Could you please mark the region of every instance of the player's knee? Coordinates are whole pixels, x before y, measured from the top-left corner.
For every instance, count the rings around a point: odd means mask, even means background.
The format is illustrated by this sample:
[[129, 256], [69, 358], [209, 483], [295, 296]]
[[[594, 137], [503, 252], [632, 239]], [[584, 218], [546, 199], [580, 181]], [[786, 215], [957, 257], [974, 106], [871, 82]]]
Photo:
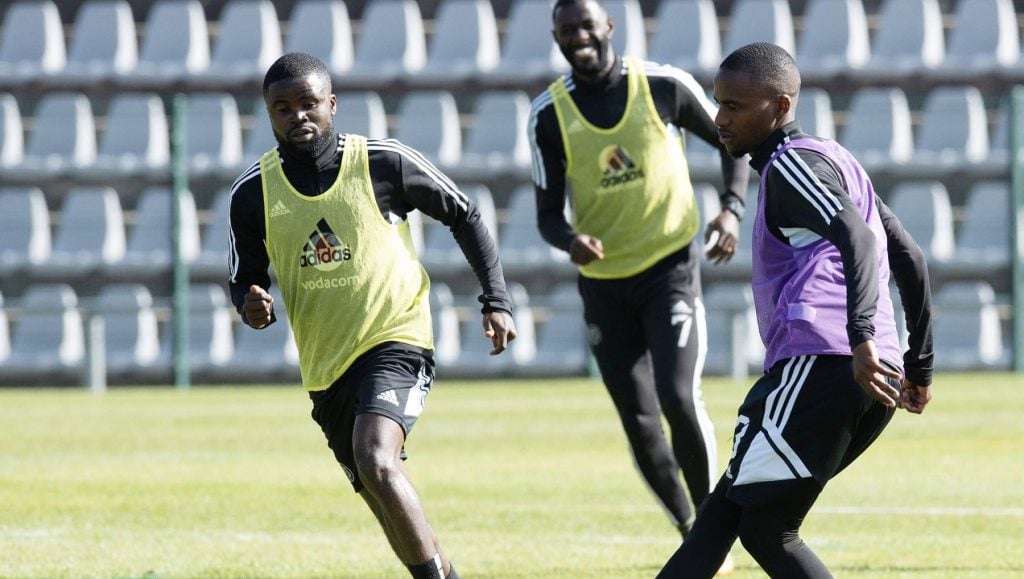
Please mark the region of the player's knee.
[[392, 453], [381, 447], [370, 447], [355, 450], [355, 461], [361, 482], [372, 490], [387, 487], [398, 473], [399, 466]]
[[759, 562], [770, 561], [786, 557], [789, 550], [801, 542], [797, 529], [791, 529], [787, 528], [776, 521], [767, 520], [763, 517], [751, 516], [743, 516], [738, 531], [739, 538], [745, 550]]

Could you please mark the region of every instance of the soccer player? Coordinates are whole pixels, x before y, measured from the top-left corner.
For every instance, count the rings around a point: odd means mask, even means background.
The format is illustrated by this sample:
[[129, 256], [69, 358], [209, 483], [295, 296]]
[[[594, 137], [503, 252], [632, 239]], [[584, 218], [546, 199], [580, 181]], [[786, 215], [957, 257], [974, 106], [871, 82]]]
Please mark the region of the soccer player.
[[[929, 280], [925, 258], [892, 212], [878, 199], [868, 176], [857, 160], [838, 143], [802, 133], [796, 118], [801, 76], [791, 55], [772, 43], [754, 43], [735, 50], [722, 62], [714, 81], [714, 96], [720, 106], [716, 120], [721, 140], [732, 156], [751, 155], [751, 164], [761, 177], [753, 234], [753, 287], [760, 333], [766, 349], [765, 374], [754, 384], [739, 409], [731, 458], [727, 470], [700, 510], [694, 528], [658, 576], [666, 579], [711, 577], [737, 538], [772, 578], [832, 577], [824, 564], [799, 537], [800, 526], [825, 484], [866, 450], [881, 433], [899, 407], [920, 414], [929, 401], [933, 361]], [[901, 354], [889, 289], [890, 268], [901, 295], [909, 331], [909, 350]]]
[[245, 324], [260, 330], [275, 321], [268, 266], [273, 268], [298, 347], [302, 382], [312, 401], [312, 413], [342, 469], [379, 522], [392, 548], [414, 578], [459, 577], [442, 551], [404, 466], [404, 443], [423, 408], [434, 377], [432, 330], [428, 296], [429, 281], [412, 245], [407, 218], [416, 209], [448, 225], [482, 286], [483, 335], [493, 343], [492, 355], [500, 354], [516, 336], [510, 302], [494, 243], [473, 202], [419, 153], [398, 142], [336, 133], [333, 118], [337, 106], [329, 73], [322, 61], [303, 52], [282, 55], [267, 71], [263, 84], [263, 96], [278, 145], [237, 178], [231, 189], [230, 232], [230, 288], [233, 301]]
[[[599, 0], [558, 0], [553, 7], [553, 37], [572, 69], [533, 101], [530, 124], [539, 231], [547, 243], [567, 252], [579, 269], [578, 281], [591, 346], [604, 383], [617, 410], [640, 473], [677, 528], [685, 535], [693, 521], [694, 509], [708, 493], [718, 467], [713, 426], [703, 404], [700, 385], [707, 343], [700, 279], [699, 215], [685, 156], [683, 131], [720, 148], [724, 188], [721, 197], [723, 210], [707, 225], [707, 236], [713, 238], [706, 255], [717, 263], [730, 260], [737, 245], [750, 168], [732, 159], [719, 144], [713, 118], [716, 111], [691, 75], [676, 68], [616, 55], [611, 44], [614, 23]], [[563, 212], [568, 197], [574, 213], [573, 224], [568, 223]], [[662, 428], [662, 415], [671, 429], [671, 445]], [[680, 470], [690, 495], [682, 486]]]

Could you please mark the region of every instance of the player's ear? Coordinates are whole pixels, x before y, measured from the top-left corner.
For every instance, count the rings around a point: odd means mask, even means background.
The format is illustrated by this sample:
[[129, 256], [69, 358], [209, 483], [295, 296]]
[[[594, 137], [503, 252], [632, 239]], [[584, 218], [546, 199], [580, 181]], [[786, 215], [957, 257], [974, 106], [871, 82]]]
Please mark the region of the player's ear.
[[776, 97], [776, 111], [779, 119], [785, 118], [789, 114], [792, 109], [793, 101], [791, 96], [786, 94], [781, 94]]

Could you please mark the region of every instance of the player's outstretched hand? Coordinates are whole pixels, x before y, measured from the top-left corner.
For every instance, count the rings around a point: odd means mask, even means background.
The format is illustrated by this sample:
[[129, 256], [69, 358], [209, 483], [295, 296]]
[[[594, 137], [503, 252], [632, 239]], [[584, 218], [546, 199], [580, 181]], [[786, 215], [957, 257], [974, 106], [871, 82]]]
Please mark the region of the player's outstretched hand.
[[930, 387], [917, 385], [904, 379], [902, 386], [902, 390], [899, 403], [899, 407], [916, 414], [921, 414], [932, 397], [931, 391]]
[[508, 345], [517, 336], [515, 325], [511, 315], [509, 313], [501, 311], [484, 312], [483, 321], [484, 336], [492, 342], [493, 348], [490, 352], [490, 355], [497, 355], [505, 351]]
[[268, 292], [258, 285], [251, 285], [249, 292], [245, 295], [243, 307], [244, 319], [249, 326], [257, 329], [261, 329], [269, 325], [271, 319], [273, 303], [273, 298]]
[[723, 210], [717, 217], [707, 224], [705, 231], [705, 254], [707, 259], [718, 265], [728, 262], [733, 258], [738, 247], [739, 235], [739, 220], [733, 212], [728, 210]]
[[584, 234], [577, 234], [570, 244], [569, 251], [570, 258], [572, 262], [578, 265], [586, 265], [595, 260], [599, 260], [604, 258], [603, 245], [600, 239]]
[[900, 392], [886, 380], [886, 377], [899, 380], [903, 377], [896, 371], [881, 363], [877, 355], [875, 344], [873, 340], [868, 340], [856, 346], [853, 350], [853, 367], [854, 379], [868, 395], [888, 407], [895, 408], [900, 398]]

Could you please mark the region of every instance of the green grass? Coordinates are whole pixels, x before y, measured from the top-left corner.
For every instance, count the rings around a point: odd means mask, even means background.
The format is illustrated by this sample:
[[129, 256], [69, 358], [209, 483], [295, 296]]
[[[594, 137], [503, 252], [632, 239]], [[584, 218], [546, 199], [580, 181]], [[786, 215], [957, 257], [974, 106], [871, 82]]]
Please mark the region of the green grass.
[[[0, 390], [0, 577], [405, 577], [363, 502], [355, 496], [310, 417], [308, 399], [298, 386], [253, 388], [195, 387], [188, 392], [157, 388], [115, 389], [100, 397], [78, 390]], [[438, 382], [409, 444], [409, 468], [443, 546], [466, 578], [652, 578], [677, 545], [675, 533], [634, 469], [610, 402], [599, 382], [584, 380], [449, 382]], [[1024, 576], [1024, 378], [1007, 374], [939, 375], [935, 400], [923, 417], [901, 413], [867, 454], [829, 485], [804, 525], [803, 535], [838, 577], [975, 578]], [[721, 464], [728, 455], [734, 413], [748, 386], [722, 380], [706, 380], [705, 396], [718, 428]], [[764, 577], [748, 555], [736, 545], [737, 578]]]

